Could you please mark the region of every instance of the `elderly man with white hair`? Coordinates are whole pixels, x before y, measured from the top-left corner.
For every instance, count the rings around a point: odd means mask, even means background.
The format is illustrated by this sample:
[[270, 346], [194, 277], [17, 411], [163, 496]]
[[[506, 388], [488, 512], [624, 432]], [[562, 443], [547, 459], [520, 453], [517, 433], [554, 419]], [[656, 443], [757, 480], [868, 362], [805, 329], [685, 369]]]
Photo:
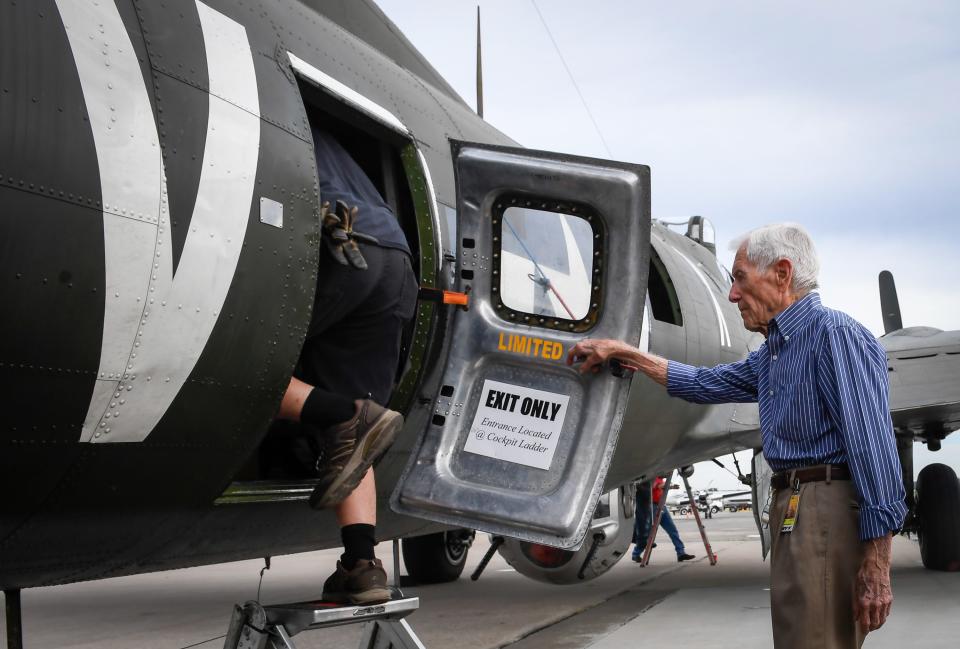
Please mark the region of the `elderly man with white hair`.
[[775, 224], [755, 229], [738, 240], [729, 299], [738, 306], [746, 329], [764, 334], [766, 342], [740, 362], [701, 369], [656, 356], [614, 340], [584, 340], [571, 350], [567, 363], [583, 358], [581, 372], [596, 371], [612, 357], [634, 366], [665, 387], [672, 396], [699, 403], [759, 402], [763, 454], [774, 473], [770, 519], [772, 542], [771, 601], [774, 641], [777, 648], [861, 647], [866, 634], [880, 627], [888, 616], [892, 600], [890, 573], [892, 535], [901, 527], [906, 513], [905, 496], [889, 410], [886, 355], [872, 334], [849, 315], [823, 306], [816, 289], [819, 266], [814, 246], [805, 229], [793, 224]]

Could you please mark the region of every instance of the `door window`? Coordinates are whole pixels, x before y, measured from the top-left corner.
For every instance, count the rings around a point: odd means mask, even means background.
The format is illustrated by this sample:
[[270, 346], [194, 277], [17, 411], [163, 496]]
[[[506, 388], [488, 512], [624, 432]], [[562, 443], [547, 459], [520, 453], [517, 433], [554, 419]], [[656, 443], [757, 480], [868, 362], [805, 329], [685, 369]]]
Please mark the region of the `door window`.
[[510, 206], [503, 213], [501, 233], [502, 240], [500, 262], [500, 294], [503, 304], [509, 309], [547, 318], [577, 321], [583, 319], [590, 310], [593, 263], [593, 228], [585, 218], [556, 211]]

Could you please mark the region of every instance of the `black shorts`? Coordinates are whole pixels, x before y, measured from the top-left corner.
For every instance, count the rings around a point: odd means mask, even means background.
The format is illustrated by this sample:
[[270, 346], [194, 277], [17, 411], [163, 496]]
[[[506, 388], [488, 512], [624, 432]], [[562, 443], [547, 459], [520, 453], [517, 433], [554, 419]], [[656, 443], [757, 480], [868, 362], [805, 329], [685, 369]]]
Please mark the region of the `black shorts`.
[[352, 399], [369, 398], [384, 406], [389, 400], [397, 373], [403, 330], [415, 314], [418, 286], [408, 254], [401, 250], [360, 243], [360, 247], [369, 267], [363, 271], [337, 263], [325, 249], [321, 248], [316, 296], [310, 325], [295, 376], [312, 385]]

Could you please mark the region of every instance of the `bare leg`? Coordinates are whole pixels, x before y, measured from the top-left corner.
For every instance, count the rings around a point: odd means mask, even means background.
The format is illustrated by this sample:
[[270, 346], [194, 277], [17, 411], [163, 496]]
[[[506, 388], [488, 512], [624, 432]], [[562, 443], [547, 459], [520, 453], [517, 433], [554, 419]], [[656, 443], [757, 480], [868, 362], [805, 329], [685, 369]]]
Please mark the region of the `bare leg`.
[[277, 418], [295, 421], [300, 421], [300, 415], [303, 405], [313, 388], [314, 387], [294, 377], [291, 377], [290, 382], [281, 402]]
[[[377, 499], [375, 479], [372, 467], [365, 470], [359, 483], [355, 482], [363, 465], [355, 466], [354, 472], [344, 478], [340, 488], [345, 491], [352, 483], [357, 485], [334, 509], [340, 530], [344, 551], [336, 571], [324, 584], [323, 597], [336, 602], [352, 601], [356, 603], [372, 601], [387, 601], [391, 593], [386, 587], [386, 574], [375, 556], [376, 536], [375, 532]], [[326, 426], [344, 426], [351, 421], [350, 414], [364, 402], [354, 402], [334, 394], [315, 390], [314, 386], [292, 377], [283, 396], [277, 417], [298, 422], [302, 420], [314, 426], [325, 427], [318, 421], [324, 421]], [[360, 581], [349, 581], [346, 576], [351, 575]], [[336, 436], [339, 431], [335, 428], [328, 433]], [[360, 417], [365, 408], [356, 412], [356, 417]]]
[[[335, 509], [340, 527], [358, 523], [376, 525], [376, 489], [373, 468], [367, 470], [357, 488], [342, 502]], [[278, 414], [278, 418], [299, 421], [304, 402], [312, 390], [312, 386], [292, 376], [290, 382], [282, 400]]]
[[370, 467], [354, 491], [335, 508], [339, 526], [342, 527], [354, 524], [361, 524], [376, 525], [376, 489], [374, 471]]

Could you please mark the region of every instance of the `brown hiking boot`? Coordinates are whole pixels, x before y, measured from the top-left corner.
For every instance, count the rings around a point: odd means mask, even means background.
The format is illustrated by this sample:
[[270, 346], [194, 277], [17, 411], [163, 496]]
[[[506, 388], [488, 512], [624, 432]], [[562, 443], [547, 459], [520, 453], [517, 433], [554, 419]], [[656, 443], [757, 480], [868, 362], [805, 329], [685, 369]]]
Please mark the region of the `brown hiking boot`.
[[325, 601], [346, 604], [366, 605], [382, 603], [391, 600], [391, 592], [387, 586], [387, 576], [379, 559], [367, 560], [359, 560], [351, 571], [346, 570], [338, 560], [336, 570], [324, 583], [322, 598]]
[[357, 486], [370, 466], [389, 448], [403, 424], [403, 417], [397, 412], [386, 409], [371, 400], [356, 400], [356, 413], [350, 420], [329, 428], [323, 432], [324, 442], [323, 464], [319, 468], [319, 481], [310, 497], [310, 505], [316, 509], [330, 508], [342, 502]]

